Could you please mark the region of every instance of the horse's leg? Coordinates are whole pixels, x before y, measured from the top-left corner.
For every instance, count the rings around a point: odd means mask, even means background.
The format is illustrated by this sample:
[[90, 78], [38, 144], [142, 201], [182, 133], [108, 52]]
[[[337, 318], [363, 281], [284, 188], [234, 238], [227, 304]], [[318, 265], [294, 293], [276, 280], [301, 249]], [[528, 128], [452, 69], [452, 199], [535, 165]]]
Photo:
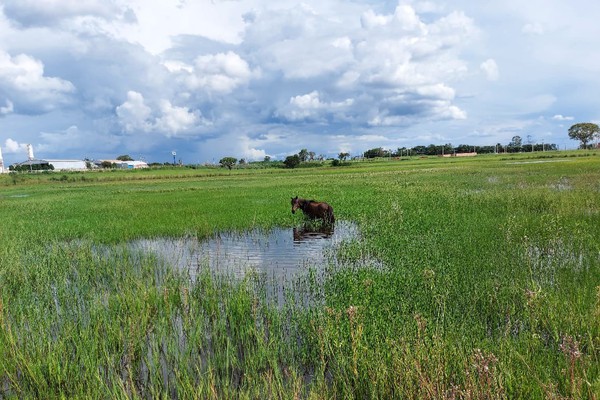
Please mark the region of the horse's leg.
[[328, 223], [329, 221], [332, 225], [335, 221], [335, 217], [334, 216], [333, 209], [334, 208], [330, 207], [328, 209]]

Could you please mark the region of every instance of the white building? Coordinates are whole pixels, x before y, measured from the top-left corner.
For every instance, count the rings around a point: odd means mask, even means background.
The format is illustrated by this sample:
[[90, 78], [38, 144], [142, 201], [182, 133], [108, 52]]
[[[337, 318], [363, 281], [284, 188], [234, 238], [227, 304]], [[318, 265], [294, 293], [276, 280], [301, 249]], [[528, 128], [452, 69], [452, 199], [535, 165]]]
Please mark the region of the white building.
[[118, 164], [121, 168], [132, 169], [148, 168], [149, 167], [147, 163], [143, 161], [123, 161], [125, 162], [120, 162], [120, 164]]
[[97, 167], [102, 167], [102, 163], [107, 163], [114, 164], [114, 167], [122, 169], [136, 169], [147, 168], [149, 167], [147, 163], [143, 161], [133, 161], [111, 160], [95, 160], [94, 163]]
[[[41, 159], [35, 159], [33, 151], [33, 147], [31, 144], [27, 144], [27, 150], [28, 160], [23, 162], [14, 164], [17, 167], [26, 167], [26, 169], [36, 170], [36, 171], [40, 170], [69, 171], [84, 171], [88, 169], [85, 161], [81, 160], [63, 160]], [[1, 152], [0, 154], [0, 160], [1, 158]]]
[[81, 160], [72, 160], [30, 159], [24, 162], [13, 164], [17, 167], [28, 167], [33, 170], [43, 170], [66, 171], [84, 171], [88, 169], [85, 161]]
[[85, 161], [81, 160], [44, 160], [53, 166], [55, 171], [83, 171], [88, 169]]

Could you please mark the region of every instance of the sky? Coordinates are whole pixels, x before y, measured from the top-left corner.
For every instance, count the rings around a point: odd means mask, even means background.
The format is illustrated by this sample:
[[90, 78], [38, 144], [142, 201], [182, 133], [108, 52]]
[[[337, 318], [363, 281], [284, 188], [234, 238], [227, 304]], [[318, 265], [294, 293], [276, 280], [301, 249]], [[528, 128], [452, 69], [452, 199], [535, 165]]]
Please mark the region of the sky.
[[344, 152], [357, 156], [372, 148], [394, 149], [433, 144], [506, 145], [517, 135], [526, 143], [556, 143], [560, 149], [577, 147], [578, 143], [568, 138], [567, 129], [576, 122], [600, 122], [600, 54], [598, 50], [600, 2], [549, 0], [399, 0], [288, 0], [281, 2], [269, 0], [0, 0], [0, 147], [6, 165], [27, 160], [27, 143], [32, 145], [36, 159], [113, 159], [123, 154], [149, 162], [173, 162], [172, 151], [183, 164], [216, 163], [225, 156], [248, 160], [281, 159], [305, 149], [329, 158]]

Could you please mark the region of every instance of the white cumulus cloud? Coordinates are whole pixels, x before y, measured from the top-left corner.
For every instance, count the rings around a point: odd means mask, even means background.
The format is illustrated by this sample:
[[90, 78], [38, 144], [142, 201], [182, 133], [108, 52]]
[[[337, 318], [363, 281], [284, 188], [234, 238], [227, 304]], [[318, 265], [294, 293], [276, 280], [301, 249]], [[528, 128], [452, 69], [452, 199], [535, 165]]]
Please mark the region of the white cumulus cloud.
[[557, 114], [552, 117], [553, 120], [562, 121], [570, 121], [574, 120], [574, 117], [570, 116], [564, 116], [560, 114]]
[[499, 69], [497, 64], [495, 60], [493, 59], [487, 59], [487, 60], [483, 62], [480, 64], [480, 68], [484, 73], [487, 79], [491, 81], [495, 81], [499, 79]]
[[0, 49], [0, 90], [6, 93], [18, 107], [33, 113], [47, 112], [66, 103], [69, 95], [75, 91], [74, 85], [69, 81], [56, 77], [47, 77], [44, 72], [44, 64], [39, 60], [26, 54], [19, 54], [14, 57]]
[[10, 100], [6, 100], [5, 106], [0, 106], [0, 115], [7, 115], [13, 112], [14, 110], [14, 105]]
[[8, 138], [5, 142], [5, 144], [3, 150], [6, 153], [11, 153], [15, 154], [18, 153], [25, 152], [27, 148], [27, 144], [25, 143], [20, 143], [10, 138]]
[[129, 91], [127, 94], [127, 100], [122, 104], [116, 107], [116, 113], [120, 123], [127, 132], [144, 131], [144, 132], [149, 130], [150, 126], [148, 119], [151, 115], [151, 108], [146, 105], [142, 94], [134, 91]]
[[334, 115], [337, 113], [342, 113], [354, 104], [354, 99], [347, 99], [337, 102], [322, 102], [319, 91], [313, 91], [303, 95], [299, 95], [291, 97], [288, 105], [280, 110], [280, 116], [281, 116], [292, 121], [305, 120], [315, 120], [323, 118], [326, 115]]
[[180, 132], [186, 131], [195, 126], [200, 122], [200, 118], [197, 112], [192, 112], [186, 107], [181, 107], [173, 106], [169, 100], [163, 100], [160, 106], [161, 116], [156, 121], [154, 128], [159, 131], [165, 132], [169, 135], [175, 135]]
[[120, 124], [127, 133], [144, 133], [153, 132], [164, 135], [168, 137], [175, 136], [179, 133], [187, 131], [201, 123], [206, 125], [209, 123], [202, 119], [199, 111], [192, 111], [187, 107], [174, 106], [170, 101], [164, 99], [160, 101], [156, 111], [146, 104], [146, 100], [142, 94], [135, 91], [129, 91], [127, 95], [127, 100], [115, 109]]
[[[182, 65], [178, 65], [180, 71], [192, 71], [185, 80], [189, 89], [202, 90], [219, 94], [228, 94], [234, 91], [238, 87], [247, 84], [253, 74], [247, 62], [236, 53], [230, 51], [226, 53], [221, 53], [198, 56], [195, 60], [192, 68]], [[178, 64], [171, 64], [172, 66]]]

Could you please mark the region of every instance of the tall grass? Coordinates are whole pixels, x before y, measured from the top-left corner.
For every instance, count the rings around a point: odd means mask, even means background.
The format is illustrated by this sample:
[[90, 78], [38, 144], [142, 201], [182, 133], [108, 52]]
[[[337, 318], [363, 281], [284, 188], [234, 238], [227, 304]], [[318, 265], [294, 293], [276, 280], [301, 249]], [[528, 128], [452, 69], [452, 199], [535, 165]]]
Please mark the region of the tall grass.
[[[199, 170], [183, 175], [149, 171], [146, 179], [85, 180], [8, 182], [0, 190], [0, 241], [0, 397], [187, 398], [574, 398], [600, 398], [600, 160], [593, 154], [585, 157], [541, 159], [545, 163], [516, 163], [500, 156], [469, 160], [421, 159], [354, 164], [346, 167], [287, 171], [256, 172], [249, 170], [206, 177]], [[240, 281], [202, 269], [194, 279], [160, 260], [128, 249], [126, 241], [139, 237], [196, 235], [202, 237], [217, 231], [294, 225], [298, 220], [289, 213], [289, 197], [297, 195], [326, 200], [334, 206], [337, 219], [358, 222], [362, 240], [343, 244], [338, 251], [342, 265], [308, 273], [284, 289], [287, 302], [282, 307], [270, 300], [267, 277], [252, 272]]]

